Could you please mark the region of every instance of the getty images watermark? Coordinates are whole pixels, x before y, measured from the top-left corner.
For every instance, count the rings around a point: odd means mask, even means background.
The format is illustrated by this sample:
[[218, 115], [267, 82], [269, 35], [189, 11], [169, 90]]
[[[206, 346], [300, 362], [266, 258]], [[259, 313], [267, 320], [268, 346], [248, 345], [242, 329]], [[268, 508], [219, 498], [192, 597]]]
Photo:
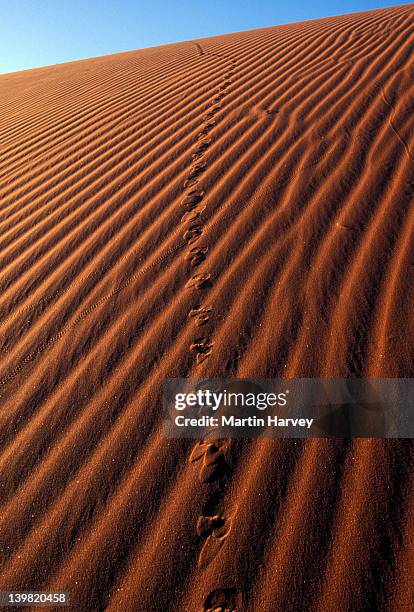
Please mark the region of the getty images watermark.
[[170, 379], [165, 382], [164, 395], [164, 430], [167, 437], [184, 438], [204, 438], [209, 435], [219, 438], [226, 437], [255, 437], [259, 436], [300, 438], [323, 437], [343, 437], [414, 438], [414, 379], [272, 379], [250, 380], [212, 379]]

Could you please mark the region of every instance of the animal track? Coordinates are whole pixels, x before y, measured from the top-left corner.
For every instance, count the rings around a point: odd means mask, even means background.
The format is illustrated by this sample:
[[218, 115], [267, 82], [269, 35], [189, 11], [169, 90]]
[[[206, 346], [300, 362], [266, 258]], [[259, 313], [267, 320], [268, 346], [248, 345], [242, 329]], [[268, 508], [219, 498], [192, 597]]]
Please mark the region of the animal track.
[[211, 275], [208, 273], [199, 273], [194, 275], [193, 275], [187, 283], [186, 288], [204, 289], [212, 286], [211, 279]]
[[[199, 554], [198, 563], [199, 568], [205, 567], [216, 557], [223, 545], [231, 529], [231, 519], [223, 514], [223, 490], [217, 490], [209, 498], [203, 507], [203, 514], [197, 519], [196, 530], [198, 536], [205, 539]], [[207, 438], [196, 443], [189, 458], [189, 463], [201, 462], [199, 477], [204, 484], [211, 484], [216, 481], [222, 489], [223, 479], [232, 471], [229, 459], [229, 452], [231, 445], [231, 439], [213, 439]]]
[[196, 338], [190, 346], [190, 351], [193, 351], [196, 355], [196, 359], [197, 363], [201, 363], [211, 354], [212, 346], [213, 346], [209, 339], [204, 337], [199, 337], [201, 338]]
[[[231, 75], [235, 67], [234, 61], [228, 67], [222, 81], [217, 87], [211, 99], [210, 109], [206, 111], [202, 117], [204, 125], [197, 137], [198, 141], [191, 157], [194, 162], [184, 183], [184, 187], [190, 187], [196, 183], [206, 167], [206, 163], [199, 161], [212, 142], [208, 135], [216, 124], [215, 114], [222, 106], [222, 101], [229, 83]], [[187, 244], [192, 244], [199, 239], [203, 231], [200, 217], [205, 208], [197, 206], [205, 192], [198, 193], [194, 190], [187, 194], [182, 202], [189, 211], [183, 215], [181, 221], [188, 225], [183, 237]], [[200, 364], [211, 354], [213, 343], [206, 337], [195, 339], [190, 347], [190, 351], [194, 352], [196, 356], [196, 363]], [[186, 255], [186, 260], [190, 261], [192, 268], [200, 265], [206, 258], [208, 247], [193, 247]], [[205, 289], [211, 286], [211, 278], [209, 273], [195, 275], [187, 282], [186, 287], [198, 290]], [[189, 318], [195, 318], [198, 327], [206, 324], [210, 319], [211, 307], [207, 312], [197, 307], [189, 312]], [[202, 47], [197, 43], [199, 52]], [[209, 53], [213, 55], [220, 55]]]
[[201, 139], [196, 149], [196, 152], [199, 153], [204, 152], [209, 146], [211, 142], [211, 140], [209, 139], [203, 139], [202, 141]]
[[205, 454], [199, 475], [201, 482], [213, 482], [217, 480], [220, 480], [231, 472], [231, 468], [228, 456], [230, 445], [229, 441], [221, 442], [210, 444]]
[[[199, 478], [202, 483], [209, 485], [215, 483], [221, 490], [212, 494], [196, 524], [196, 533], [203, 541], [198, 560], [198, 567], [205, 567], [215, 558], [223, 545], [231, 527], [231, 521], [222, 511], [223, 499], [222, 484], [232, 469], [229, 458], [230, 440], [205, 439], [195, 445], [189, 458], [190, 463], [200, 462]], [[210, 107], [202, 116], [203, 125], [197, 136], [197, 142], [191, 153], [192, 164], [184, 184], [184, 188], [192, 187], [197, 183], [208, 165], [202, 160], [211, 143], [210, 132], [217, 125], [216, 114], [222, 106], [235, 66], [233, 61], [228, 67], [222, 81], [217, 87], [212, 96]], [[184, 197], [181, 203], [186, 209], [180, 221], [186, 225], [184, 236], [185, 242], [190, 245], [199, 239], [203, 232], [202, 215], [206, 207], [200, 204], [205, 194], [203, 190], [191, 189]], [[236, 612], [241, 609], [239, 593], [235, 588], [214, 590], [206, 599], [202, 610], [212, 612]], [[196, 364], [201, 364], [211, 355], [213, 344], [208, 335], [194, 338], [188, 349], [195, 354]], [[198, 328], [209, 323], [212, 310], [210, 306], [195, 305], [189, 312], [188, 318], [193, 320]], [[212, 287], [211, 274], [207, 272], [193, 274], [186, 284], [186, 288], [198, 291]], [[185, 258], [194, 267], [198, 266], [207, 258], [208, 246], [190, 248], [187, 252]], [[201, 58], [205, 53], [200, 43], [195, 43]]]
[[195, 206], [192, 210], [185, 213], [181, 219], [181, 222], [185, 223], [189, 223], [198, 220], [205, 209], [205, 207], [206, 206], [200, 207]]
[[391, 128], [404, 147], [407, 155], [410, 160], [414, 162], [414, 155], [411, 151], [408, 143], [395, 125], [394, 121], [395, 115], [395, 107], [386, 95], [383, 87], [381, 84], [381, 93], [384, 100], [391, 110], [391, 115], [388, 121]]
[[210, 119], [208, 122], [207, 120], [203, 128], [199, 134], [199, 138], [201, 138], [205, 136], [215, 127], [216, 123], [217, 122], [213, 119]]
[[190, 210], [192, 210], [202, 199], [204, 195], [204, 192], [199, 192], [195, 190], [192, 190], [194, 191], [190, 191], [181, 201], [181, 204]]
[[205, 324], [209, 321], [209, 313], [213, 310], [209, 307], [198, 306], [200, 307], [193, 308], [189, 313], [188, 317], [191, 318], [195, 318], [198, 326], [200, 327]]
[[221, 100], [224, 96], [224, 93], [222, 92], [219, 93], [212, 97], [213, 102], [217, 102]]
[[191, 227], [184, 233], [184, 239], [188, 244], [192, 244], [194, 242], [201, 236], [202, 232], [201, 227], [195, 225]]
[[[217, 510], [222, 504], [222, 495], [220, 491], [216, 491], [210, 498], [205, 506], [204, 512], [216, 511], [215, 514], [202, 514], [198, 519], [196, 527], [197, 535], [205, 539], [198, 558], [198, 567], [205, 567], [213, 560], [220, 550], [231, 528], [231, 519]], [[230, 447], [230, 440], [207, 440], [196, 443], [188, 461], [193, 462], [202, 461], [199, 477], [203, 483], [210, 484], [216, 481], [221, 481], [231, 470], [228, 454]]]
[[198, 177], [205, 168], [206, 164], [204, 163], [194, 163], [192, 167], [191, 171], [188, 177], [188, 180], [192, 180], [198, 178]]
[[202, 460], [199, 476], [200, 480], [204, 483], [211, 483], [215, 481], [220, 480], [231, 472], [231, 466], [229, 458], [230, 440], [227, 439], [221, 440], [210, 440], [199, 442], [194, 447], [189, 460], [191, 462]]
[[229, 519], [222, 515], [208, 516], [201, 515], [198, 520], [196, 529], [197, 533], [200, 537], [207, 537], [211, 536], [215, 539], [221, 539], [227, 536], [229, 532], [231, 527], [231, 523]]
[[234, 587], [227, 587], [225, 588], [215, 589], [209, 593], [204, 602], [202, 612], [241, 612], [243, 604], [241, 593]]
[[205, 260], [208, 249], [207, 247], [203, 247], [199, 248], [195, 247], [195, 248], [190, 249], [186, 256], [186, 259], [190, 261], [191, 265], [194, 267], [198, 266], [201, 262]]

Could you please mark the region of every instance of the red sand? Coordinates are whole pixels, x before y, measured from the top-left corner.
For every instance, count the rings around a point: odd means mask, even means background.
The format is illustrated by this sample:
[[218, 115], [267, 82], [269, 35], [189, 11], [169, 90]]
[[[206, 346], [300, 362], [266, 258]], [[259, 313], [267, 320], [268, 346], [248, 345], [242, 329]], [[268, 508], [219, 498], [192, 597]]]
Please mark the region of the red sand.
[[[406, 6], [228, 35], [0, 76], [0, 388], [1, 490], [0, 507], [1, 589], [67, 590], [75, 610], [150, 611], [240, 610], [275, 612], [388, 610], [410, 612], [414, 609], [414, 548], [413, 445], [411, 441], [252, 440], [193, 450], [194, 443], [166, 440], [160, 428], [162, 384], [166, 376], [313, 377], [412, 377], [414, 373], [414, 207], [414, 5]], [[218, 458], [229, 466], [226, 478], [214, 477]]]

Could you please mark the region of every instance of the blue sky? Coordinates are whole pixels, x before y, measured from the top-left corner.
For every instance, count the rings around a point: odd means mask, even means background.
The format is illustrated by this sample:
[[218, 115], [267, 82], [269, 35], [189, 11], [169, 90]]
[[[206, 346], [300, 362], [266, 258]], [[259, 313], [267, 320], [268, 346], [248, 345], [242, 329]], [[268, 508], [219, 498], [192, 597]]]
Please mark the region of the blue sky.
[[[261, 27], [389, 6], [394, 3], [380, 0], [347, 1], [305, 0], [292, 1], [286, 0], [154, 0], [148, 1], [136, 0], [0, 0], [0, 73], [8, 72], [168, 43]], [[395, 4], [410, 4], [410, 2], [399, 1]]]

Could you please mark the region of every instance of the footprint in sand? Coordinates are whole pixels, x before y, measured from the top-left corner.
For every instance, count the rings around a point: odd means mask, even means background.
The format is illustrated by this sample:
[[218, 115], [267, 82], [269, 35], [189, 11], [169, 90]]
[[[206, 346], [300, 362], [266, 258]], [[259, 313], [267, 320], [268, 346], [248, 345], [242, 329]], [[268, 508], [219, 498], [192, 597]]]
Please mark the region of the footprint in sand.
[[221, 479], [228, 475], [231, 471], [231, 467], [229, 457], [230, 441], [226, 439], [224, 440], [207, 440], [197, 443], [193, 449], [189, 461], [193, 463], [202, 459], [202, 463], [199, 474], [200, 480], [204, 483], [211, 483]]
[[201, 338], [196, 338], [190, 346], [190, 350], [196, 354], [196, 361], [199, 365], [201, 363], [211, 354], [213, 345], [208, 338], [204, 337], [199, 337]]
[[204, 170], [207, 164], [203, 163], [194, 163], [188, 176], [188, 180], [192, 180], [197, 178]]
[[229, 458], [229, 453], [230, 445], [228, 440], [219, 440], [209, 445], [204, 454], [201, 468], [199, 476], [201, 481], [206, 483], [220, 480], [231, 472], [231, 468]]
[[204, 126], [198, 136], [201, 138], [202, 136], [207, 135], [209, 131], [213, 129], [216, 125], [216, 120], [213, 118], [209, 119], [211, 120], [206, 121]]
[[206, 439], [197, 442], [193, 448], [192, 452], [189, 458], [189, 462], [191, 463], [195, 462], [204, 457], [211, 447], [211, 452], [215, 452], [220, 449], [226, 452], [230, 449], [230, 439], [220, 439], [204, 438]]
[[201, 207], [197, 206], [198, 207], [195, 207], [191, 210], [187, 212], [182, 216], [181, 221], [183, 223], [189, 223], [197, 221], [199, 221], [202, 213], [203, 213], [206, 207], [205, 206]]
[[196, 149], [196, 153], [201, 153], [205, 151], [209, 146], [211, 143], [211, 139], [200, 139]]
[[181, 205], [186, 207], [188, 210], [192, 210], [202, 199], [204, 195], [204, 191], [191, 190], [181, 201]]
[[202, 612], [242, 612], [243, 603], [241, 591], [234, 587], [225, 587], [211, 591], [204, 601]]
[[200, 226], [195, 225], [191, 227], [184, 233], [184, 239], [188, 244], [192, 244], [193, 243], [201, 236], [202, 232], [202, 230]]
[[[203, 513], [197, 520], [196, 531], [198, 536], [205, 539], [198, 558], [198, 567], [203, 568], [210, 564], [217, 555], [222, 547], [231, 529], [231, 518], [224, 515], [222, 511], [223, 499], [223, 495], [221, 491], [216, 491], [210, 497], [204, 506]], [[229, 440], [205, 440], [196, 444], [190, 457], [190, 461], [194, 462], [202, 459], [203, 463], [200, 476], [203, 482], [211, 482], [222, 478], [223, 472], [228, 465], [227, 462], [223, 462], [224, 455], [230, 446]]]
[[200, 273], [193, 275], [190, 279], [186, 284], [186, 288], [194, 288], [198, 290], [208, 288], [212, 286], [211, 279], [211, 275], [208, 273]]
[[190, 261], [191, 265], [194, 267], [198, 266], [200, 263], [206, 259], [206, 255], [208, 250], [208, 247], [195, 247], [191, 249], [190, 250], [186, 256], [186, 260]]
[[219, 515], [207, 516], [202, 515], [198, 519], [196, 527], [197, 535], [206, 538], [210, 536], [215, 539], [222, 539], [226, 537], [230, 531], [231, 527], [231, 520], [225, 516], [217, 514]]
[[188, 317], [195, 319], [198, 326], [201, 327], [209, 321], [209, 313], [213, 310], [209, 307], [198, 306], [194, 308], [189, 312]]

